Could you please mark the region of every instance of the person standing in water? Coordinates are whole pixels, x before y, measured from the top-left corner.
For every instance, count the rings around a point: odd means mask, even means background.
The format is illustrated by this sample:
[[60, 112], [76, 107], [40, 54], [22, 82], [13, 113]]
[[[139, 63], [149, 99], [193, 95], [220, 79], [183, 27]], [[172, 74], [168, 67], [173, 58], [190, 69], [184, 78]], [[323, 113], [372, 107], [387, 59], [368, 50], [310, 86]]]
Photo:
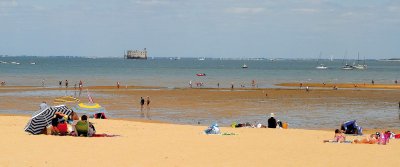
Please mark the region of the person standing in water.
[[68, 80], [65, 80], [65, 87], [68, 88]]
[[149, 109], [150, 99], [148, 95], [146, 98], [146, 104], [148, 111]]
[[145, 101], [143, 97], [140, 98], [141, 111], [143, 111], [143, 108]]

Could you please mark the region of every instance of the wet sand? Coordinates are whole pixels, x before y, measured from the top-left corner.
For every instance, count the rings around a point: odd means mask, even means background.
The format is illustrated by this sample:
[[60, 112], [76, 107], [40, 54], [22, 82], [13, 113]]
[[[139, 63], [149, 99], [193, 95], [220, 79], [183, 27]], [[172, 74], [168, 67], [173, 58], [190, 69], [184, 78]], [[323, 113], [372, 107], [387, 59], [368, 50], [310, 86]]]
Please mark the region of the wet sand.
[[[288, 89], [284, 88], [264, 89], [218, 89], [198, 88], [194, 89], [186, 88], [169, 89], [160, 87], [149, 87], [139, 86], [122, 87], [118, 89], [114, 86], [98, 86], [94, 87], [85, 87], [78, 98], [83, 102], [87, 102], [86, 90], [89, 90], [94, 100], [106, 107], [110, 114], [118, 118], [141, 118], [139, 101], [140, 97], [151, 96], [150, 115], [154, 120], [188, 124], [209, 124], [213, 119], [228, 120], [221, 124], [227, 127], [233, 120], [265, 123], [269, 113], [274, 112], [285, 121], [298, 117], [311, 116], [302, 120], [320, 120], [321, 124], [312, 125], [312, 129], [331, 128], [337, 127], [340, 122], [360, 115], [359, 111], [370, 110], [365, 112], [374, 114], [373, 110], [379, 110], [384, 114], [392, 111], [397, 112], [400, 94], [400, 90], [386, 89], [341, 89], [337, 90], [312, 88], [308, 93], [303, 89]], [[28, 114], [37, 109], [40, 102], [45, 101], [54, 106], [53, 99], [66, 94], [79, 95], [79, 91], [73, 89], [57, 88], [25, 87], [7, 87], [0, 87], [0, 110], [16, 114]], [[365, 123], [366, 129], [399, 128], [399, 115], [385, 115], [391, 119], [390, 125], [386, 124], [389, 119], [372, 119]], [[343, 116], [324, 118], [328, 115], [334, 115], [341, 112], [338, 108], [354, 109], [349, 117]], [[308, 128], [315, 122], [304, 122], [305, 126], [300, 122], [288, 122], [295, 127]], [[323, 127], [323, 123], [333, 119], [338, 120]], [[382, 116], [378, 113], [370, 117]], [[392, 110], [381, 110], [386, 107]]]

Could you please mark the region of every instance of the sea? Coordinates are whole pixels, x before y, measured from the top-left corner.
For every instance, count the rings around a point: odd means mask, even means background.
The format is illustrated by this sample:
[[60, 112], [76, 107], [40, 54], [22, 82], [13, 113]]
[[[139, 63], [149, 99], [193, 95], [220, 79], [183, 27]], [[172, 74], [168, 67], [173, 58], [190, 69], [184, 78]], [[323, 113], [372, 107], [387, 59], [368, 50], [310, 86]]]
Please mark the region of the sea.
[[[168, 89], [188, 87], [190, 82], [195, 83], [199, 82], [203, 83], [203, 87], [215, 88], [218, 86], [228, 88], [233, 84], [237, 87], [250, 87], [253, 79], [259, 88], [280, 88], [274, 84], [290, 82], [315, 83], [370, 83], [373, 79], [376, 84], [393, 84], [395, 80], [400, 80], [400, 61], [365, 60], [368, 70], [342, 70], [341, 68], [345, 63], [352, 64], [357, 64], [358, 60], [341, 60], [337, 59], [331, 60], [325, 59], [321, 60], [311, 59], [269, 59], [265, 58], [249, 59], [238, 59], [206, 58], [202, 60], [197, 58], [157, 57], [146, 60], [138, 60], [118, 58], [92, 58], [61, 56], [48, 57], [32, 56], [20, 56], [16, 57], [2, 56], [0, 60], [0, 81], [5, 81], [8, 86], [35, 86], [58, 87], [58, 82], [68, 80], [71, 86], [82, 80], [85, 86], [115, 85], [119, 81], [122, 86], [127, 85], [164, 87]], [[335, 107], [319, 106], [311, 106], [299, 104], [299, 109], [278, 113], [280, 119], [289, 122], [289, 127], [300, 128], [335, 128], [339, 123], [331, 118], [346, 120], [350, 118], [362, 123], [367, 128], [400, 128], [400, 110], [384, 101], [375, 105], [344, 103]], [[231, 122], [256, 122], [265, 123], [267, 115], [260, 116], [260, 108], [251, 108], [248, 115], [241, 115], [240, 118], [214, 117], [213, 114], [206, 113], [200, 118], [193, 117], [183, 118], [173, 116], [185, 112], [208, 112], [206, 111], [190, 111], [163, 109], [151, 110], [155, 114], [151, 119], [175, 123], [192, 124], [207, 124], [215, 122], [228, 126]], [[128, 114], [132, 111], [113, 111], [112, 117], [119, 118], [144, 118], [138, 114]], [[325, 70], [314, 68], [322, 63], [329, 68]], [[10, 113], [17, 112], [27, 113], [31, 111], [0, 111], [0, 113]], [[201, 73], [206, 76], [196, 76]], [[249, 68], [242, 68], [244, 64]], [[359, 61], [361, 65], [364, 61]]]
[[[97, 85], [115, 85], [117, 81], [124, 85], [135, 85], [158, 86], [171, 88], [178, 87], [186, 87], [190, 81], [195, 82], [203, 82], [203, 87], [217, 87], [218, 82], [221, 87], [228, 87], [232, 84], [237, 85], [250, 86], [252, 79], [256, 81], [258, 87], [263, 88], [275, 87], [277, 83], [291, 82], [350, 83], [370, 83], [372, 79], [377, 83], [394, 83], [395, 80], [400, 79], [400, 61], [388, 61], [368, 60], [364, 63], [368, 65], [368, 70], [343, 70], [339, 69], [346, 63], [342, 60], [325, 60], [319, 61], [311, 59], [219, 59], [219, 58], [200, 60], [196, 58], [151, 58], [147, 60], [140, 60], [117, 58], [93, 58], [71, 57], [37, 57], [23, 56], [21, 57], [0, 57], [0, 80], [6, 81], [7, 85], [24, 86], [41, 86], [43, 79], [48, 87], [57, 86], [58, 81], [68, 79], [70, 84], [78, 83], [81, 79], [86, 86]], [[325, 70], [319, 70], [314, 67], [322, 63], [329, 68]], [[355, 60], [348, 60], [349, 65], [358, 62]], [[203, 77], [197, 76], [198, 73], [203, 73], [207, 75]], [[249, 67], [245, 69], [241, 68], [245, 63]], [[360, 60], [360, 65], [364, 62]]]

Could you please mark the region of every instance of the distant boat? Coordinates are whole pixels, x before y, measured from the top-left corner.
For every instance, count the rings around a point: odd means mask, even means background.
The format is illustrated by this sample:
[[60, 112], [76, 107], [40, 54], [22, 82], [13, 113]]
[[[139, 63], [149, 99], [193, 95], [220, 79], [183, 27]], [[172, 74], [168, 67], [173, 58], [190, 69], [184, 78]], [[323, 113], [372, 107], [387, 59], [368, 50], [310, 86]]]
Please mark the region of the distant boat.
[[346, 64], [344, 64], [346, 65], [341, 68], [343, 70], [352, 70], [355, 68], [353, 66]]
[[204, 73], [199, 73], [195, 75], [199, 76], [206, 76], [206, 74]]
[[197, 59], [201, 61], [205, 60], [205, 57], [201, 57], [199, 58]]
[[14, 64], [19, 65], [21, 63], [15, 62], [11, 62], [11, 64]]
[[34, 62], [29, 63], [32, 65], [33, 65], [37, 64]]
[[355, 70], [356, 69], [363, 70], [367, 69], [367, 65], [365, 63], [365, 56], [364, 59], [364, 63], [362, 64], [359, 63], [360, 59], [359, 61], [359, 52], [358, 55], [357, 65], [354, 65]]
[[242, 68], [247, 68], [249, 67], [245, 64], [243, 64]]
[[321, 63], [322, 64], [319, 63], [321, 58], [322, 53], [321, 51], [318, 59], [317, 64], [320, 64], [315, 68], [318, 69], [324, 69], [322, 70], [327, 69], [328, 69], [328, 67]]
[[1, 64], [6, 64], [8, 63], [4, 61], [0, 61]]
[[315, 68], [317, 69], [328, 69], [328, 67], [323, 64], [320, 64], [320, 65]]
[[[340, 68], [343, 70], [353, 70], [354, 68], [354, 67], [348, 64], [346, 59], [346, 62], [344, 66]], [[345, 62], [346, 56], [347, 55], [347, 51], [346, 51], [343, 61], [344, 62]]]

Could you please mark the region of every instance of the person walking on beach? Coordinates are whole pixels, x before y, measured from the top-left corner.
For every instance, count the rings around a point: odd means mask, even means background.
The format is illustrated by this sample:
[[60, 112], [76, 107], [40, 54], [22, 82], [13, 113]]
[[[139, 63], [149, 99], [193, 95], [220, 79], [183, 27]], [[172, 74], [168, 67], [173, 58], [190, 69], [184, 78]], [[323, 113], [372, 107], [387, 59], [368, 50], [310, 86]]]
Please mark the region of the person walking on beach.
[[234, 83], [232, 81], [231, 86], [232, 91], [234, 88]]
[[140, 98], [141, 111], [143, 111], [143, 108], [145, 101], [143, 97]]
[[221, 87], [220, 86], [220, 83], [217, 83], [217, 88]]
[[59, 87], [63, 86], [62, 85], [62, 81], [60, 79], [59, 83]]
[[42, 79], [42, 87], [45, 87], [45, 81], [46, 80]]
[[268, 128], [276, 128], [277, 124], [277, 122], [275, 118], [273, 117], [275, 116], [273, 112], [272, 114], [271, 112], [270, 117], [268, 120]]
[[192, 88], [192, 80], [190, 80], [189, 83], [189, 87]]
[[306, 92], [309, 92], [309, 86], [306, 86]]
[[120, 86], [120, 82], [117, 82], [117, 87], [119, 90]]
[[395, 84], [398, 84], [398, 80], [395, 80]]
[[68, 88], [68, 80], [65, 80], [65, 87]]
[[373, 79], [371, 82], [373, 86], [375, 82], [374, 81]]

